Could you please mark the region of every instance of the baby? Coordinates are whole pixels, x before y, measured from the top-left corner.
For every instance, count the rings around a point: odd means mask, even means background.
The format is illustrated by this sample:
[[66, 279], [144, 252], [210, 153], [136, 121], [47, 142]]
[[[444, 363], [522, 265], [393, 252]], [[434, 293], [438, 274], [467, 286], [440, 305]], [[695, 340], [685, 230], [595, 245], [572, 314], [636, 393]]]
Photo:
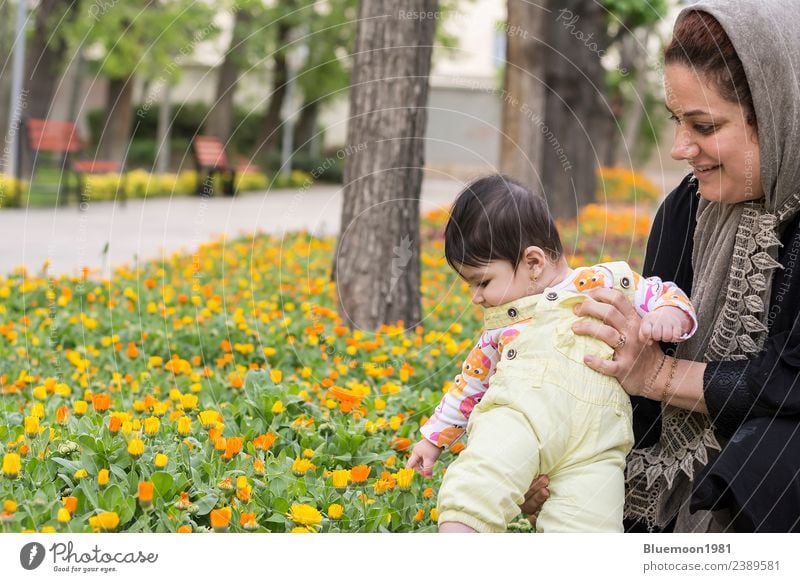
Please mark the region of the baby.
[[[473, 302], [484, 307], [485, 331], [466, 359], [452, 387], [421, 430], [423, 437], [414, 447], [407, 465], [430, 477], [433, 464], [443, 451], [467, 432], [469, 445], [447, 469], [438, 497], [440, 531], [501, 532], [519, 512], [519, 504], [534, 476], [545, 473], [550, 477], [550, 496], [536, 521], [538, 531], [622, 531], [625, 458], [633, 443], [630, 399], [616, 380], [589, 369], [583, 362], [585, 354], [611, 359], [614, 350], [600, 340], [572, 333], [571, 327], [578, 319], [572, 309], [586, 298], [585, 292], [601, 287], [621, 290], [643, 318], [640, 328], [641, 340], [675, 342], [690, 338], [698, 325], [690, 300], [675, 284], [636, 275], [624, 261], [571, 269], [565, 260], [559, 235], [544, 198], [505, 176], [493, 175], [473, 182], [457, 198], [445, 231], [445, 256], [451, 267], [469, 284]], [[616, 348], [625, 344], [623, 335]]]

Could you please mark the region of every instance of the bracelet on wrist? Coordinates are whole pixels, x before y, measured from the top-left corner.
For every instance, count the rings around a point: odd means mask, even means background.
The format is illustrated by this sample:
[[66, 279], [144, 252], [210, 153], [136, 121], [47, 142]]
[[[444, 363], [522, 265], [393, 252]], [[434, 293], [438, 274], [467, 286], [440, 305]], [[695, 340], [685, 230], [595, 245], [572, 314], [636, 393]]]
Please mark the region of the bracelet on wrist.
[[670, 394], [671, 385], [675, 374], [678, 362], [677, 358], [673, 357], [670, 368], [669, 375], [663, 389], [662, 393], [661, 402], [668, 405], [673, 395]]

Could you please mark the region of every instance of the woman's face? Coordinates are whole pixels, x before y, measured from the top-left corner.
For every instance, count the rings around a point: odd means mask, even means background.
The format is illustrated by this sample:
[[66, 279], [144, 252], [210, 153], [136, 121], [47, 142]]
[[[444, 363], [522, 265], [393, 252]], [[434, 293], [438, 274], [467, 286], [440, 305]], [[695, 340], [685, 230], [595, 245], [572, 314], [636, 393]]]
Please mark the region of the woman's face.
[[732, 204], [764, 197], [760, 173], [760, 154], [757, 131], [747, 123], [747, 113], [741, 105], [724, 99], [713, 85], [705, 76], [682, 64], [670, 64], [665, 67], [666, 104], [676, 124], [675, 135], [671, 155], [675, 160], [687, 160], [698, 180], [701, 196], [710, 201]]

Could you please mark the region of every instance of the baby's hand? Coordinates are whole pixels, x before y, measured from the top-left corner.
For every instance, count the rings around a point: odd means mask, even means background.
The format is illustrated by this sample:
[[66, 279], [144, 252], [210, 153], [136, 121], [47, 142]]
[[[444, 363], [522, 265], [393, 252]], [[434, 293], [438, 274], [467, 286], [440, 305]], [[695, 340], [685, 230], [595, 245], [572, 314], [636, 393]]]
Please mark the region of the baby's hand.
[[649, 344], [654, 341], [675, 342], [680, 341], [680, 338], [692, 328], [693, 322], [690, 316], [679, 308], [671, 306], [664, 306], [645, 314], [640, 325], [639, 336], [640, 341]]
[[431, 477], [433, 465], [442, 452], [440, 448], [426, 439], [421, 439], [413, 448], [409, 460], [407, 464], [407, 468], [414, 468], [418, 473], [424, 477]]

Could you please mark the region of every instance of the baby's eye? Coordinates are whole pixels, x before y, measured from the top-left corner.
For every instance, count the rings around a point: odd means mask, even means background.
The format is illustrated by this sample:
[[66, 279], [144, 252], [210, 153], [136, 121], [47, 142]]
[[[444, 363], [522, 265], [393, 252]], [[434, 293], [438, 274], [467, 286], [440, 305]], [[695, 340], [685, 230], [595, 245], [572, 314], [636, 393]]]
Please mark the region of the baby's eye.
[[481, 288], [485, 288], [489, 283], [489, 281], [483, 281], [477, 285]]

